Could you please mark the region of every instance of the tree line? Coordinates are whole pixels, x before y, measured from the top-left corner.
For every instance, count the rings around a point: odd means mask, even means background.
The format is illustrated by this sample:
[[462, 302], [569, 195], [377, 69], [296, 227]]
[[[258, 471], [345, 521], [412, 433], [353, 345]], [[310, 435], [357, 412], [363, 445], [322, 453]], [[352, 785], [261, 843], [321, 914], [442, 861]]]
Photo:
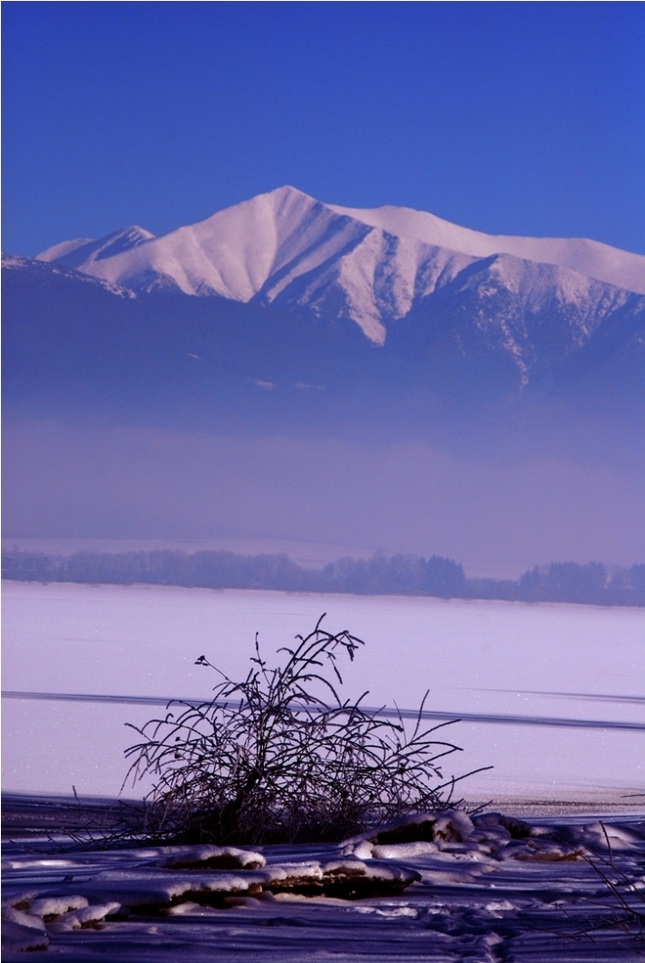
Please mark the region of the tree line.
[[387, 556], [379, 552], [369, 559], [343, 558], [320, 569], [304, 569], [285, 555], [242, 555], [227, 551], [200, 551], [193, 553], [171, 550], [133, 551], [114, 553], [81, 551], [68, 555], [51, 555], [14, 549], [2, 552], [2, 578], [19, 581], [124, 584], [140, 583], [210, 588], [268, 589], [289, 591], [364, 594], [403, 594], [455, 598], [572, 602], [591, 604], [645, 606], [645, 564], [636, 564], [616, 572], [610, 577], [604, 565], [595, 561], [584, 565], [572, 562], [554, 563], [528, 570], [518, 579], [466, 578], [462, 564], [436, 555], [428, 558], [407, 554]]

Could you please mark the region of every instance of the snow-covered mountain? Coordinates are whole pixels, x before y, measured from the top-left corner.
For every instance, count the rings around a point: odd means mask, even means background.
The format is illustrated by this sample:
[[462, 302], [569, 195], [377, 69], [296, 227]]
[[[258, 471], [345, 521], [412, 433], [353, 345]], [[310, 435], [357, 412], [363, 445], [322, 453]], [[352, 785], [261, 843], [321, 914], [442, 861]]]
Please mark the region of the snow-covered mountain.
[[385, 425], [395, 408], [407, 425], [429, 425], [445, 407], [476, 410], [481, 402], [534, 404], [538, 397], [559, 411], [564, 391], [584, 410], [603, 418], [610, 405], [642, 405], [645, 395], [645, 258], [590, 241], [492, 237], [453, 225], [430, 214], [399, 208], [356, 210], [325, 205], [292, 188], [281, 188], [220, 212], [201, 222], [156, 238], [140, 227], [128, 227], [96, 241], [85, 238], [60, 243], [35, 259], [3, 258], [4, 386], [6, 399], [45, 398], [43, 410], [91, 395], [93, 404], [173, 412], [181, 401], [187, 418], [222, 419], [227, 410], [248, 425], [263, 419], [280, 428], [310, 408], [320, 423], [351, 421], [352, 405]]
[[590, 241], [486, 236], [417, 211], [390, 207], [361, 211], [323, 204], [291, 188], [279, 188], [158, 238], [135, 226], [99, 239], [65, 241], [34, 258], [3, 258], [3, 394], [7, 452], [5, 511], [15, 534], [196, 539], [224, 535], [344, 543], [392, 545], [419, 553], [497, 559], [606, 558], [628, 563], [641, 559], [645, 428], [645, 258]]
[[154, 238], [153, 234], [137, 226], [130, 226], [110, 234], [99, 240], [83, 238], [61, 242], [39, 255], [37, 259], [44, 261], [61, 263], [66, 266], [80, 269], [89, 274], [94, 272], [85, 270], [88, 265], [131, 249]]
[[[575, 338], [584, 340], [610, 313], [633, 307], [634, 293], [645, 294], [645, 258], [591, 240], [495, 237], [451, 224], [431, 214], [393, 206], [361, 211], [322, 203], [291, 187], [284, 187], [256, 197], [157, 238], [138, 226], [129, 227], [98, 240], [80, 239], [61, 243], [38, 254], [39, 261], [54, 262], [135, 293], [172, 292], [302, 308], [319, 318], [348, 319], [356, 323], [371, 342], [383, 345], [392, 322], [432, 311], [429, 305], [469, 298], [468, 312], [482, 324], [499, 328], [500, 321], [525, 324], [526, 319], [544, 317], [545, 311], [576, 328]], [[506, 331], [509, 349], [516, 350], [515, 337]]]

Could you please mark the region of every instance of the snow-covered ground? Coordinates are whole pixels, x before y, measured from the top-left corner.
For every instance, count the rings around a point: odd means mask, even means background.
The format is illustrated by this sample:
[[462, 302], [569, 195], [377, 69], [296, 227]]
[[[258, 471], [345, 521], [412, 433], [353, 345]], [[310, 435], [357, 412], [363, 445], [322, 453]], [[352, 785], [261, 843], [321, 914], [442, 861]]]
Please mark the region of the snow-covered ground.
[[[532, 605], [415, 598], [331, 596], [170, 588], [4, 584], [4, 692], [122, 697], [122, 702], [10, 698], [4, 700], [4, 789], [33, 793], [39, 799], [4, 798], [3, 959], [19, 961], [24, 950], [41, 949], [59, 959], [128, 963], [260, 959], [277, 963], [364, 960], [451, 963], [567, 963], [642, 960], [645, 880], [645, 824], [641, 813], [617, 815], [616, 809], [637, 809], [643, 798], [623, 798], [643, 790], [644, 612], [555, 604]], [[78, 810], [48, 792], [115, 795], [125, 770], [121, 751], [130, 741], [124, 721], [142, 722], [163, 708], [135, 700], [163, 696], [206, 697], [214, 678], [193, 662], [203, 653], [234, 677], [245, 673], [256, 629], [269, 659], [298, 632], [309, 631], [324, 609], [330, 630], [349, 629], [368, 643], [344, 674], [349, 695], [370, 688], [369, 703], [413, 707], [430, 687], [429, 709], [476, 717], [454, 727], [455, 740], [464, 747], [454, 771], [492, 763], [496, 768], [464, 783], [467, 799], [493, 797], [498, 805], [470, 818], [464, 811], [417, 818], [337, 844], [257, 847], [225, 852], [205, 846], [90, 850], [55, 830], [79, 819]], [[550, 801], [585, 803], [597, 815], [557, 816], [519, 820], [493, 813], [506, 799], [533, 811]]]
[[6, 845], [3, 869], [3, 960], [21, 960], [24, 950], [44, 950], [62, 960], [174, 963], [178, 960], [241, 961], [253, 958], [278, 963], [330, 960], [427, 961], [483, 963], [563, 963], [643, 959], [645, 828], [644, 819], [517, 821], [492, 812], [469, 817], [463, 811], [407, 820], [336, 845], [270, 846], [239, 850], [208, 846], [154, 847], [101, 851], [83, 849], [62, 839], [58, 849], [44, 838], [15, 840]]
[[[346, 694], [355, 696], [368, 689], [367, 704], [416, 708], [426, 689], [430, 690], [427, 709], [450, 714], [488, 717], [461, 722], [447, 731], [464, 752], [449, 758], [446, 775], [489, 765], [495, 769], [469, 778], [461, 787], [467, 799], [543, 801], [578, 799], [598, 808], [645, 789], [645, 614], [642, 610], [554, 604], [529, 604], [402, 597], [365, 597], [187, 589], [173, 587], [44, 585], [4, 582], [4, 691], [58, 694], [206, 698], [217, 679], [194, 662], [202, 653], [233, 677], [246, 675], [256, 630], [271, 664], [276, 649], [310, 630], [324, 610], [328, 630], [348, 629], [367, 643], [344, 673]], [[123, 749], [135, 739], [125, 722], [141, 723], [164, 710], [159, 704], [4, 698], [4, 790], [38, 793], [50, 792], [115, 795], [125, 774]], [[580, 723], [578, 727], [543, 724], [543, 718]], [[127, 789], [127, 795], [141, 794], [142, 786]]]

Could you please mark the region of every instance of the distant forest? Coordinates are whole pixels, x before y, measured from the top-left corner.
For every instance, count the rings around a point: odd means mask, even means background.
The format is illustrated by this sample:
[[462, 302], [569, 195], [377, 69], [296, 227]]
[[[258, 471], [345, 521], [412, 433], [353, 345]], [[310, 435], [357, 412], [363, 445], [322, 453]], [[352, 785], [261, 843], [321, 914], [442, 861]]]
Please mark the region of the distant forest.
[[172, 550], [134, 551], [119, 553], [80, 552], [69, 555], [49, 555], [13, 549], [2, 553], [2, 578], [21, 581], [125, 584], [140, 583], [223, 589], [228, 588], [363, 594], [421, 595], [448, 598], [492, 599], [518, 601], [548, 601], [611, 605], [645, 606], [645, 564], [636, 564], [618, 571], [610, 578], [604, 564], [593, 562], [583, 565], [572, 562], [554, 563], [526, 571], [519, 579], [466, 578], [462, 564], [435, 555], [425, 559], [416, 555], [400, 554], [387, 557], [379, 552], [369, 559], [345, 558], [316, 570], [302, 568], [284, 555], [241, 555], [226, 551], [201, 551], [190, 554]]

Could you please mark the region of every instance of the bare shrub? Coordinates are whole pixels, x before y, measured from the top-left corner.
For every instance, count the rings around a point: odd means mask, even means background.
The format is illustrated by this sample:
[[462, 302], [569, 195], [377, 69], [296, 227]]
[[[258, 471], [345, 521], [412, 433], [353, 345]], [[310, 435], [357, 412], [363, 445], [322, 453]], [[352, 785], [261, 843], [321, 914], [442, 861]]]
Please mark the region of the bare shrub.
[[152, 775], [154, 787], [146, 799], [146, 835], [165, 840], [252, 843], [286, 841], [339, 840], [375, 824], [413, 812], [438, 810], [448, 807], [455, 780], [443, 781], [439, 760], [459, 748], [436, 738], [436, 730], [449, 723], [423, 728], [424, 699], [412, 730], [408, 733], [401, 715], [393, 722], [361, 707], [365, 694], [355, 702], [342, 700], [337, 689], [343, 683], [337, 663], [340, 655], [352, 661], [363, 642], [346, 631], [334, 635], [321, 627], [322, 617], [308, 636], [296, 636], [296, 647], [280, 649], [286, 654], [282, 665], [268, 669], [256, 638], [252, 667], [244, 682], [234, 682], [202, 656], [196, 662], [215, 671], [221, 677], [211, 701], [198, 706], [171, 702], [164, 719], [152, 719], [136, 732], [143, 738], [125, 752], [133, 761], [127, 776], [135, 780]]
[[[605, 825], [601, 822], [609, 856], [593, 859], [586, 856], [586, 861], [590, 864], [603, 883], [610, 901], [606, 906], [612, 914], [595, 927], [600, 929], [609, 927], [619, 929], [639, 943], [645, 943], [645, 894], [643, 890], [644, 879], [642, 874], [635, 880], [616, 866], [609, 836]], [[586, 932], [591, 937], [592, 929]]]

